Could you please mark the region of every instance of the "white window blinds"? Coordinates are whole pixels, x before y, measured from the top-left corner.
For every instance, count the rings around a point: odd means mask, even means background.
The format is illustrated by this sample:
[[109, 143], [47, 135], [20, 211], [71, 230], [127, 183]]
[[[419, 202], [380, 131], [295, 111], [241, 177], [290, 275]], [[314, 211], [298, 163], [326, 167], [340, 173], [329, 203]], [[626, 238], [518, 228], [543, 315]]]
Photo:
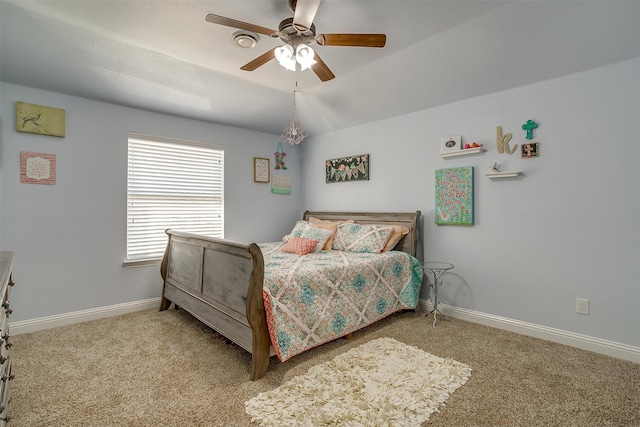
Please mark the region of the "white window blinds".
[[128, 141], [127, 230], [127, 258], [124, 265], [144, 264], [146, 260], [155, 260], [162, 257], [168, 240], [164, 230], [169, 228], [182, 231], [222, 238], [224, 237], [223, 219], [224, 207], [223, 189], [224, 165], [224, 151], [222, 146], [154, 137], [130, 133]]

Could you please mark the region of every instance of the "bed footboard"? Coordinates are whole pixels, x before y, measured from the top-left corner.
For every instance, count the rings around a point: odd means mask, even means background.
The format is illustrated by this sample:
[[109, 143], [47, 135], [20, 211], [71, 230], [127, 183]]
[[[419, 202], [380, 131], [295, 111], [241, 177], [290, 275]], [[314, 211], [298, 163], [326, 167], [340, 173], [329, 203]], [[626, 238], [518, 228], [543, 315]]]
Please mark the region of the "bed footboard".
[[264, 263], [261, 250], [255, 243], [244, 244], [171, 230], [166, 230], [169, 239], [161, 266], [161, 273], [164, 280], [163, 294], [160, 310], [166, 310], [172, 302], [189, 312], [198, 319], [252, 354], [251, 380], [261, 378], [267, 370], [270, 354], [270, 341], [262, 296], [262, 286], [264, 278]]

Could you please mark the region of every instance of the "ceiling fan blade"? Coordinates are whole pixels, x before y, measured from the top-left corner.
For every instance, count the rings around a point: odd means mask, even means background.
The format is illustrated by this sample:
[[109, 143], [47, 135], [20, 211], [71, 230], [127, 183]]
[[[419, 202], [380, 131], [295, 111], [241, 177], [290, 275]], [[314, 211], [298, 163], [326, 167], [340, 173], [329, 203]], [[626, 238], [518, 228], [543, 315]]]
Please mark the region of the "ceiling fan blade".
[[319, 45], [326, 46], [340, 46], [363, 47], [376, 47], [381, 48], [385, 46], [386, 42], [386, 34], [321, 34], [316, 37], [316, 41]]
[[263, 65], [269, 61], [275, 58], [275, 49], [270, 49], [270, 50], [261, 55], [248, 63], [242, 66], [240, 70], [248, 71], [252, 71]]
[[319, 5], [321, 0], [297, 0], [295, 6], [295, 10], [293, 19], [293, 23], [294, 27], [300, 31], [306, 31], [310, 29], [317, 12]]
[[208, 22], [216, 24], [222, 25], [266, 35], [273, 37], [277, 37], [277, 31], [275, 30], [260, 26], [229, 18], [224, 17], [212, 14], [208, 14], [205, 19]]
[[315, 53], [314, 58], [317, 62], [313, 65], [311, 67], [314, 72], [323, 83], [336, 77], [328, 67], [325, 62], [321, 59], [317, 53]]

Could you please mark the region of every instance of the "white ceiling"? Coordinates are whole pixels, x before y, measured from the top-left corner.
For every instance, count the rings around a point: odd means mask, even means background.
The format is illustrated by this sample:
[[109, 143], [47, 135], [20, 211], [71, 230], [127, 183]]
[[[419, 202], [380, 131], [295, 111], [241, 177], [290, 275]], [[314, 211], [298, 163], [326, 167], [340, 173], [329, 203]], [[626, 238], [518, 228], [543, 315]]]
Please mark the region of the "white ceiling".
[[279, 134], [292, 116], [292, 91], [297, 88], [298, 116], [309, 134], [325, 133], [552, 78], [640, 56], [640, 1], [601, 1], [327, 0], [322, 1], [314, 21], [318, 33], [386, 33], [387, 45], [381, 49], [312, 45], [337, 77], [322, 84], [312, 71], [288, 72], [274, 60], [252, 72], [240, 71], [241, 66], [280, 43], [263, 35], [255, 49], [241, 49], [232, 42], [233, 28], [207, 23], [204, 18], [211, 13], [275, 29], [282, 20], [293, 15], [285, 0], [217, 0], [213, 1], [161, 0], [15, 0], [0, 0], [0, 76], [2, 81], [140, 108]]

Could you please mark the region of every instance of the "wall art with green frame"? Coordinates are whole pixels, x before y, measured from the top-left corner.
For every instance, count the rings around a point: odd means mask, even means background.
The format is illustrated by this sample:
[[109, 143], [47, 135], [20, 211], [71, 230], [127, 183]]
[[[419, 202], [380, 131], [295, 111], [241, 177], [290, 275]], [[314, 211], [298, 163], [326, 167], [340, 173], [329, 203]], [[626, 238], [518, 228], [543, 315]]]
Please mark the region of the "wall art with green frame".
[[469, 226], [474, 224], [474, 167], [461, 167], [459, 168], [436, 169], [435, 174], [435, 223], [439, 225], [458, 225]]

